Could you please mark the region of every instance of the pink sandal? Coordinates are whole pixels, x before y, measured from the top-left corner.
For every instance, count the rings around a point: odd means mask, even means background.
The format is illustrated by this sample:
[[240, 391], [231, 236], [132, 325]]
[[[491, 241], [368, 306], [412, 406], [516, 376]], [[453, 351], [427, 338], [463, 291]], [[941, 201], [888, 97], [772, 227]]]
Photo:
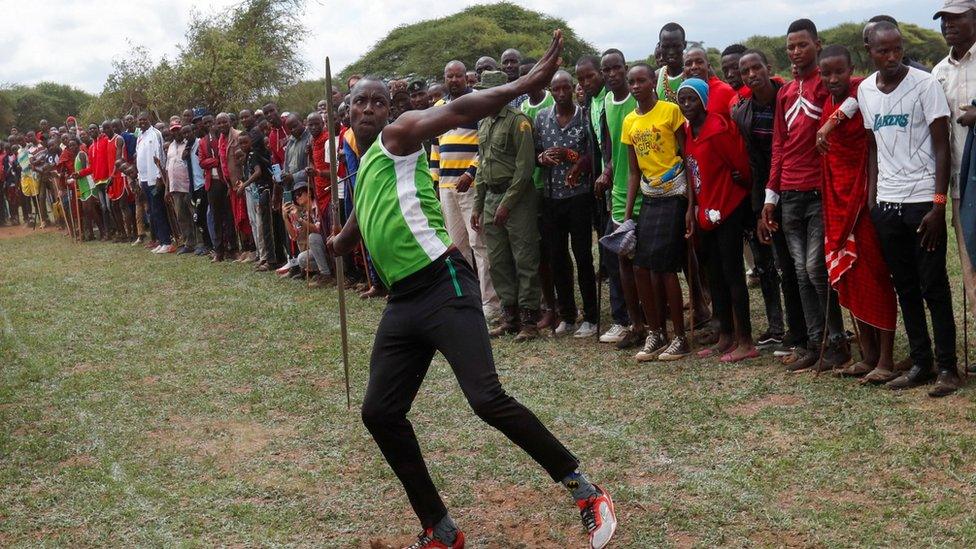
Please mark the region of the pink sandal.
[[727, 353], [723, 355], [720, 359], [720, 363], [734, 363], [742, 361], [759, 357], [760, 355], [759, 351], [754, 348], [751, 352], [743, 356], [737, 357], [733, 356], [732, 352]]

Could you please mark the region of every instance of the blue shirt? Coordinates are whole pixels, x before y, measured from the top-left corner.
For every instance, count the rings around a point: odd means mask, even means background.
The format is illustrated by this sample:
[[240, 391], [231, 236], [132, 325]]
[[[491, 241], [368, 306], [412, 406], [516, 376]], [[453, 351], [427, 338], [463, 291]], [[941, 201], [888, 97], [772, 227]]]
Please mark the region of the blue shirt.
[[193, 191], [198, 190], [204, 187], [205, 183], [205, 177], [204, 170], [201, 168], [199, 160], [198, 152], [200, 144], [200, 139], [195, 139], [191, 149], [191, 162], [193, 181]]
[[137, 137], [135, 134], [128, 132], [122, 132], [121, 135], [123, 139], [126, 153], [129, 161], [134, 161], [136, 157]]

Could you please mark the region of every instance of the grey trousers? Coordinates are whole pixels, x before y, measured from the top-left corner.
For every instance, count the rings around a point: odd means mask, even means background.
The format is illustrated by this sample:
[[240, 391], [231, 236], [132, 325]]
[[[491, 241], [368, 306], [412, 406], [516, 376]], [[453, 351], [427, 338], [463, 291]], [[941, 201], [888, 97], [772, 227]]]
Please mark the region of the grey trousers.
[[[317, 271], [324, 275], [331, 275], [328, 261], [327, 263], [325, 242], [320, 233], [310, 233], [308, 239], [308, 250], [301, 252], [298, 257], [299, 266], [304, 270]], [[312, 259], [311, 265], [309, 262], [309, 255]]]
[[828, 300], [829, 293], [833, 291], [828, 284], [824, 250], [824, 233], [822, 201], [819, 191], [783, 191], [782, 196], [782, 229], [796, 270], [798, 286], [809, 338], [809, 348], [819, 350], [823, 337], [825, 326], [832, 341], [844, 337], [844, 327], [838, 300], [835, 294]]
[[200, 240], [198, 233], [198, 229], [194, 223], [193, 212], [194, 214], [194, 207], [191, 202], [190, 194], [186, 192], [171, 192], [173, 206], [181, 234], [183, 235], [184, 241], [184, 245], [190, 248], [196, 248]]
[[260, 202], [259, 196], [255, 194], [253, 195], [249, 188], [244, 191], [245, 196], [248, 218], [251, 228], [257, 254], [259, 261], [267, 260], [267, 250], [265, 245], [259, 206]]

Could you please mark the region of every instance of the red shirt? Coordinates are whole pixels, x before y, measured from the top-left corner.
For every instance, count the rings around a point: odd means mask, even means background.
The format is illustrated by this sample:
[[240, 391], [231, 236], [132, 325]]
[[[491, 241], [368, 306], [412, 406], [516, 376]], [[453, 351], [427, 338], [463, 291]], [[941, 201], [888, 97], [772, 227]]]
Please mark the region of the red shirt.
[[115, 170], [115, 164], [117, 152], [116, 143], [117, 135], [110, 140], [106, 135], [101, 135], [92, 145], [89, 157], [89, 165], [78, 174], [81, 178], [90, 174], [96, 183], [104, 182], [111, 178]]
[[816, 134], [819, 128], [821, 115], [829, 94], [821, 79], [819, 68], [815, 68], [810, 74], [804, 77], [798, 77], [781, 88], [777, 94], [773, 133], [771, 168], [767, 188], [778, 194], [782, 191], [807, 191], [820, 189], [822, 177], [821, 159], [816, 147]]
[[200, 138], [200, 144], [198, 150], [198, 156], [200, 165], [204, 172], [205, 182], [205, 189], [209, 191], [213, 177], [217, 177], [218, 180], [222, 180], [220, 169], [220, 165], [219, 154], [217, 146], [211, 146], [210, 139], [210, 134]]
[[708, 81], [709, 93], [707, 111], [722, 115], [727, 117], [731, 117], [731, 109], [738, 97], [734, 89], [728, 84], [720, 79], [716, 76], [711, 76]]
[[314, 177], [314, 189], [318, 210], [320, 212], [325, 212], [331, 203], [330, 166], [328, 155], [328, 149], [329, 135], [327, 131], [323, 130], [318, 137], [313, 139], [312, 146], [312, 165], [321, 175]]
[[233, 183], [230, 176], [228, 162], [228, 135], [220, 134], [218, 139], [218, 143], [217, 147], [218, 151], [218, 158], [221, 168], [221, 172], [225, 181]]
[[[708, 112], [697, 137], [693, 137], [690, 124], [685, 124], [685, 150], [690, 184], [694, 185], [697, 209], [696, 216], [698, 224], [703, 230], [710, 230], [730, 216], [739, 205], [750, 196], [751, 188], [751, 171], [749, 157], [744, 140], [735, 125], [725, 116]], [[732, 175], [733, 171], [739, 172], [741, 183], [736, 183]]]
[[271, 160], [272, 164], [284, 165], [285, 155], [285, 146], [288, 136], [283, 128], [271, 126], [268, 138], [268, 147], [271, 154]]

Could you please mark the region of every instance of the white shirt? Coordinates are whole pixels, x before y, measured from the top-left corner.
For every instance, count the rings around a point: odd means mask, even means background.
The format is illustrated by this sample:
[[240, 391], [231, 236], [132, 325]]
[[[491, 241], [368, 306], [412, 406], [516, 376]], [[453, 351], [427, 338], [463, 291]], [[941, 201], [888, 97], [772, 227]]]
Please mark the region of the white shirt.
[[962, 114], [961, 106], [970, 105], [976, 97], [976, 43], [974, 46], [957, 60], [952, 58], [951, 53], [934, 67], [932, 73], [940, 82], [947, 97], [951, 114], [950, 127], [951, 170], [952, 192], [953, 198], [958, 198], [958, 188], [956, 184], [959, 176], [963, 152], [969, 128], [959, 125], [956, 121]]
[[907, 74], [899, 85], [888, 94], [882, 93], [877, 86], [878, 72], [874, 73], [862, 82], [858, 90], [858, 102], [866, 129], [872, 130], [877, 144], [878, 161], [877, 202], [912, 203], [931, 202], [934, 196], [936, 163], [929, 125], [936, 120], [950, 115], [949, 106], [944, 93], [937, 79], [929, 73], [909, 67]]
[[161, 132], [150, 125], [148, 129], [140, 133], [137, 139], [136, 150], [136, 165], [140, 181], [153, 185], [160, 176], [160, 171], [153, 159], [159, 158], [161, 164], [164, 160], [163, 147], [163, 140]]

